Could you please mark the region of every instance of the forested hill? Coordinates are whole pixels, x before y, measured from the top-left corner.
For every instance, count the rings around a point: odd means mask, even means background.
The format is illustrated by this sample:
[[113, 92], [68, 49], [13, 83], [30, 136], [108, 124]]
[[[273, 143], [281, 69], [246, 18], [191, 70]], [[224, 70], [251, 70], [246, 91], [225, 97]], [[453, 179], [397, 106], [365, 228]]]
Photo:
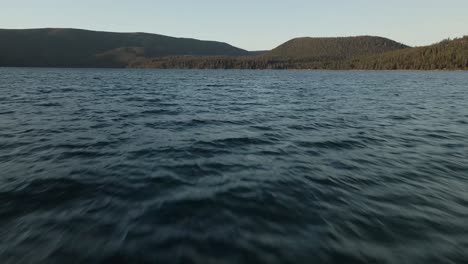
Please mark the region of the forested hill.
[[210, 41], [202, 41], [193, 39], [169, 37], [161, 35], [141, 33], [120, 33], [102, 32], [74, 29], [48, 29], [9, 30], [0, 28], [0, 66], [39, 66], [62, 67], [125, 67], [132, 61], [139, 59], [167, 56], [182, 55], [204, 56], [215, 55], [231, 56], [248, 55], [247, 51], [232, 46], [225, 43]]
[[385, 52], [408, 48], [408, 46], [402, 44], [386, 38], [369, 36], [360, 36], [356, 37], [321, 38], [297, 38], [289, 41], [283, 44], [264, 55], [267, 59], [282, 60], [321, 61], [331, 61], [344, 60], [359, 57], [366, 55], [379, 54]]
[[[317, 44], [305, 46], [303, 41], [294, 40], [281, 46], [277, 49], [263, 55], [254, 57], [233, 57], [211, 56], [206, 57], [186, 56], [155, 58], [148, 60], [140, 61], [130, 65], [132, 67], [147, 68], [222, 69], [303, 69], [358, 70], [468, 70], [468, 36], [452, 40], [446, 40], [430, 46], [410, 48], [392, 41], [377, 41], [382, 45], [370, 46], [361, 46], [348, 43], [350, 47], [338, 45], [322, 46]], [[390, 47], [391, 51], [381, 51]]]
[[403, 69], [414, 70], [468, 70], [468, 36], [452, 40], [445, 40], [436, 44], [428, 46], [404, 49], [385, 53], [377, 55], [357, 58], [341, 66], [345, 68], [360, 69], [385, 70]]
[[161, 35], [142, 33], [120, 33], [102, 32], [73, 29], [48, 29], [0, 30], [0, 66], [61, 67], [117, 67], [175, 69], [173, 68], [188, 69], [335, 69], [344, 70], [357, 69], [368, 70], [468, 70], [468, 36], [452, 40], [446, 40], [430, 46], [412, 48], [392, 40], [380, 37], [367, 36], [328, 38], [297, 38], [289, 41], [270, 51], [249, 52], [221, 42], [169, 37]]

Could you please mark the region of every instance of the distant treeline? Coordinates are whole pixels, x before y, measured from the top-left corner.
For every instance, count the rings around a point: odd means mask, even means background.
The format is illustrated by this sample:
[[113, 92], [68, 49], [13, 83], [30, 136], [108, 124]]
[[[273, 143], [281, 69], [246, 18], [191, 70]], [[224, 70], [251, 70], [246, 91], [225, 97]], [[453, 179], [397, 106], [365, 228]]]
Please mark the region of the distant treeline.
[[0, 30], [0, 66], [35, 67], [102, 67], [115, 68], [196, 69], [321, 69], [344, 70], [356, 69], [361, 70], [468, 70], [468, 37], [445, 41], [429, 46], [412, 48], [389, 39], [369, 36], [326, 38], [295, 38], [270, 51], [248, 52], [225, 43], [182, 38], [176, 38], [154, 34], [138, 33], [123, 33], [101, 32], [73, 29], [50, 29], [8, 30]]
[[372, 56], [357, 58], [346, 64], [345, 66], [352, 69], [392, 70], [400, 69], [407, 70], [468, 70], [468, 36], [452, 40], [446, 40], [434, 45], [423, 47], [409, 48]]
[[410, 48], [408, 47], [371, 55], [357, 56], [349, 55], [348, 57], [330, 58], [326, 57], [308, 58], [295, 57], [286, 55], [282, 57], [278, 55], [273, 56], [269, 53], [262, 56], [250, 57], [246, 56], [242, 57], [212, 56], [199, 57], [195, 56], [187, 56], [165, 57], [135, 61], [128, 67], [143, 68], [172, 69], [172, 68], [187, 69], [319, 69], [342, 70], [453, 70], [468, 70], [468, 37], [458, 38], [460, 39], [449, 40], [445, 40], [437, 44], [425, 47]]

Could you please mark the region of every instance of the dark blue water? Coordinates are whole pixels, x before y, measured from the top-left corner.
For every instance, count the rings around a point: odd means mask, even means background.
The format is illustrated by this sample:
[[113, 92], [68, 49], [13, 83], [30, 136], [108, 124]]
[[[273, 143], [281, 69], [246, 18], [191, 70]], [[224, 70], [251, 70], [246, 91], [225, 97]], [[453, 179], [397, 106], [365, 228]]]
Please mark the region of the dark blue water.
[[40, 69], [0, 69], [0, 263], [338, 263], [468, 263], [468, 72], [379, 72], [277, 71], [179, 71]]

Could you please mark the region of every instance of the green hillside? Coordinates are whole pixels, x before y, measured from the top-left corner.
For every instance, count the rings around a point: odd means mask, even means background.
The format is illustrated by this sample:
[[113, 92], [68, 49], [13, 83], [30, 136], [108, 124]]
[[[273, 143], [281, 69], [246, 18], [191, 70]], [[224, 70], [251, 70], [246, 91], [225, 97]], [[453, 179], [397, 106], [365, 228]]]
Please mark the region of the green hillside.
[[297, 38], [289, 41], [283, 44], [264, 55], [267, 59], [281, 60], [286, 61], [290, 60], [307, 61], [333, 61], [344, 60], [367, 55], [375, 54], [407, 48], [409, 47], [399, 43], [385, 38], [368, 36], [360, 36], [356, 37], [322, 38]]
[[0, 30], [0, 66], [63, 67], [110, 67], [155, 68], [170, 69], [174, 68], [191, 69], [335, 69], [344, 70], [357, 69], [368, 70], [468, 70], [468, 37], [445, 41], [429, 46], [412, 48], [386, 38], [369, 36], [326, 38], [297, 38], [289, 41], [270, 51], [260, 51], [248, 52], [225, 43], [173, 37], [143, 33], [120, 33], [102, 32], [73, 29], [48, 29]]
[[291, 40], [270, 51], [256, 54], [249, 53], [256, 56], [231, 57], [211, 56], [177, 56], [157, 58], [153, 58], [149, 60], [137, 60], [129, 66], [140, 68], [178, 68], [189, 69], [193, 68], [228, 69], [232, 68], [237, 69], [310, 69], [333, 68], [339, 67], [350, 59], [402, 49], [409, 48], [404, 45], [391, 40], [379, 37], [362, 36], [360, 37], [326, 38], [299, 38]]
[[421, 70], [468, 70], [468, 35], [462, 38], [451, 40], [445, 40], [439, 43], [430, 46], [411, 48], [389, 52], [373, 56], [364, 57], [358, 58], [344, 64], [342, 67], [346, 68], [361, 69], [384, 70], [402, 69]]
[[[160, 68], [167, 69], [172, 68], [195, 69], [298, 69], [363, 70], [468, 70], [468, 36], [457, 39], [443, 41], [437, 44], [423, 47], [410, 48], [389, 40], [371, 37], [346, 38], [328, 42], [329, 45], [324, 45], [327, 41], [323, 42], [316, 39], [310, 42], [303, 39], [292, 40], [272, 51], [261, 56], [226, 57], [222, 56], [185, 56], [154, 58], [147, 60], [136, 61], [129, 66], [139, 68]], [[389, 48], [394, 50], [384, 51]], [[310, 45], [305, 45], [307, 41]]]
[[153, 34], [139, 33], [120, 33], [102, 32], [73, 29], [56, 29], [0, 30], [0, 66], [42, 66], [65, 67], [124, 67], [137, 58], [147, 58], [180, 55], [192, 55], [199, 56], [214, 55], [235, 56], [250, 54], [246, 51], [224, 43], [211, 41], [203, 41], [192, 39], [171, 37]]

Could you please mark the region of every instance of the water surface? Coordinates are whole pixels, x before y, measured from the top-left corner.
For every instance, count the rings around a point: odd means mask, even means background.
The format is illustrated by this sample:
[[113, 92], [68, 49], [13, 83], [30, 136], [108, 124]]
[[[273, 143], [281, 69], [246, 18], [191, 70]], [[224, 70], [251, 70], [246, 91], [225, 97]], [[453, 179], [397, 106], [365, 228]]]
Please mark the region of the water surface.
[[167, 71], [74, 69], [4, 69], [0, 71], [0, 263], [363, 263], [467, 263], [468, 252], [468, 72], [361, 72], [305, 71]]

